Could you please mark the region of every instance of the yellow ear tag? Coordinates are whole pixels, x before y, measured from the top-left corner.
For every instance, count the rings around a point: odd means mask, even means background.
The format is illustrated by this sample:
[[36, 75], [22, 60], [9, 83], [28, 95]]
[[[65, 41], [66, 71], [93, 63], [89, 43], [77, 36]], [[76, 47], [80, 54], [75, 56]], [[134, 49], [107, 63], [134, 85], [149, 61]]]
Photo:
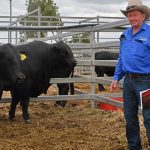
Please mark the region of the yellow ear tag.
[[20, 54], [21, 58], [22, 61], [26, 59], [27, 58], [25, 54]]

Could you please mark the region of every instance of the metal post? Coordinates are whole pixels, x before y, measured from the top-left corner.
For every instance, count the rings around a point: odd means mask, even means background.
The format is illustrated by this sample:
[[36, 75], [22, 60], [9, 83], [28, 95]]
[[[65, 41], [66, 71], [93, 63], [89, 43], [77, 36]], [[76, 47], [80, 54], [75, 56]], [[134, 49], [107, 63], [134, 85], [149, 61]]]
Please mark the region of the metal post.
[[[41, 20], [41, 9], [42, 8], [38, 7], [38, 26], [42, 25], [41, 24], [40, 22]], [[36, 33], [38, 34], [38, 39], [40, 39], [40, 32]]]
[[[15, 35], [15, 42], [17, 45], [18, 41], [18, 32], [16, 30]], [[16, 28], [18, 24], [17, 25], [17, 20], [16, 23]]]
[[[11, 27], [12, 15], [12, 0], [10, 0], [10, 25]], [[9, 32], [9, 42], [12, 43], [12, 39], [11, 41], [12, 36], [12, 32], [10, 30]]]
[[[24, 41], [27, 41], [27, 31], [24, 31]], [[27, 18], [25, 18], [24, 21], [25, 21], [24, 24], [25, 28], [27, 25]]]
[[[99, 31], [97, 31], [97, 44], [99, 41]], [[97, 16], [97, 24], [99, 24], [99, 18], [101, 17]]]
[[[93, 96], [95, 93], [95, 89], [94, 85], [93, 78], [95, 74], [95, 66], [93, 66], [92, 62], [91, 65], [91, 81], [90, 85], [91, 99], [90, 104], [91, 102], [91, 107], [94, 108], [95, 106], [95, 102]], [[93, 44], [95, 43], [95, 35], [93, 31], [91, 31], [90, 38], [91, 52], [91, 63], [94, 59], [95, 61], [95, 52], [93, 48]]]
[[8, 42], [9, 44], [10, 39], [9, 36], [10, 38], [9, 34], [10, 36], [10, 31], [8, 29]]
[[59, 29], [59, 31], [57, 31], [58, 41], [61, 41], [62, 39], [62, 33]]

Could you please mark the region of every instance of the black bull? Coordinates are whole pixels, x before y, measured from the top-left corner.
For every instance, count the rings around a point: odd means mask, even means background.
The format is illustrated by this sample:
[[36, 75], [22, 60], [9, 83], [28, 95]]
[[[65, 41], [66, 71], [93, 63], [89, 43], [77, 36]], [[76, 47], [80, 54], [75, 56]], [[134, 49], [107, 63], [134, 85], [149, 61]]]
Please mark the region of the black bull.
[[[63, 42], [61, 41], [57, 43], [53, 44], [48, 44], [44, 42], [40, 41], [35, 41], [30, 43], [22, 45], [17, 46], [13, 49], [17, 49], [21, 54], [22, 60], [19, 60], [20, 64], [21, 70], [25, 76], [24, 82], [19, 84], [18, 83], [14, 84], [11, 88], [7, 87], [7, 83], [3, 88], [3, 90], [10, 90], [11, 92], [12, 99], [10, 108], [9, 113], [9, 119], [12, 120], [15, 118], [15, 114], [17, 103], [18, 105], [19, 101], [22, 107], [22, 114], [25, 121], [28, 122], [30, 119], [29, 115], [28, 110], [29, 101], [30, 97], [36, 97], [43, 93], [46, 93], [48, 89], [51, 84], [49, 84], [50, 78], [66, 78], [70, 76], [70, 75], [73, 71], [76, 64], [76, 60], [74, 58], [71, 50], [69, 46]], [[68, 94], [68, 84], [58, 84], [59, 90], [59, 94]], [[56, 103], [64, 106], [65, 104], [64, 102], [62, 105], [61, 101], [60, 101]]]
[[[108, 76], [112, 76], [114, 75], [115, 67], [103, 66], [95, 66], [95, 71], [97, 75], [97, 77], [104, 77], [104, 74]], [[97, 52], [95, 55], [95, 60], [117, 60], [118, 58], [118, 53], [116, 53], [105, 51], [100, 51], [102, 52]], [[103, 85], [102, 84], [98, 84], [99, 90], [100, 91], [104, 91], [105, 89]]]

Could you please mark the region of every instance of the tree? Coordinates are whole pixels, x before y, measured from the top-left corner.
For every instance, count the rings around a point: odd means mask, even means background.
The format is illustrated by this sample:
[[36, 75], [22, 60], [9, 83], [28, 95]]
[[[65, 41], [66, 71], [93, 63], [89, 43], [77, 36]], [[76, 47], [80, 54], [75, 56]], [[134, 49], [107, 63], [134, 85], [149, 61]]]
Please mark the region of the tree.
[[[30, 13], [35, 10], [39, 7], [40, 7], [41, 11], [41, 15], [44, 16], [58, 16], [58, 8], [54, 2], [53, 0], [26, 0], [27, 10], [28, 13]], [[60, 25], [61, 22], [62, 24], [61, 18], [59, 21], [59, 18], [41, 18], [41, 20], [40, 25], [43, 26], [51, 25], [52, 26], [56, 25]], [[29, 26], [36, 26], [38, 25], [37, 20], [38, 22], [38, 18], [29, 17], [21, 19], [21, 21], [25, 20], [27, 21], [26, 25]], [[34, 38], [37, 34], [37, 32], [27, 32], [26, 34], [27, 38]], [[47, 33], [45, 30], [44, 32], [40, 32], [40, 36], [43, 37], [47, 35]], [[43, 21], [50, 21], [47, 23], [41, 21]], [[33, 15], [36, 16], [37, 16], [37, 14], [37, 13]], [[21, 22], [19, 23], [23, 24], [25, 23]]]
[[90, 34], [86, 32], [82, 34], [81, 39], [82, 39], [82, 43], [90, 43]]
[[80, 35], [74, 35], [72, 36], [72, 40], [68, 42], [71, 43], [80, 43], [78, 42], [85, 43], [90, 43], [90, 37], [89, 33], [86, 32]]

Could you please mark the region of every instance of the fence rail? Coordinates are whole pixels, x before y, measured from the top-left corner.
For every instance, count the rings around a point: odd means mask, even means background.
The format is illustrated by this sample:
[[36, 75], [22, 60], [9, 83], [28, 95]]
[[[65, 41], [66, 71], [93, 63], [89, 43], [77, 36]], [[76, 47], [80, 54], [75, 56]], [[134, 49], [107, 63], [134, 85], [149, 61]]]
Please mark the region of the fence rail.
[[[122, 93], [116, 94], [95, 94], [95, 89], [94, 85], [100, 83], [107, 85], [110, 85], [112, 78], [106, 77], [95, 77], [95, 65], [106, 66], [110, 66], [112, 67], [116, 65], [117, 60], [95, 60], [95, 53], [101, 51], [109, 51], [118, 52], [119, 40], [115, 41], [118, 37], [114, 37], [114, 33], [120, 33], [125, 29], [128, 24], [128, 20], [121, 18], [111, 18], [107, 17], [107, 19], [116, 19], [117, 21], [106, 22], [104, 21], [100, 22], [100, 19], [105, 19], [102, 17], [73, 17], [74, 19], [78, 19], [78, 24], [61, 26], [40, 26], [41, 22], [38, 22], [38, 26], [21, 26], [15, 25], [15, 21], [12, 21], [13, 25], [3, 26], [5, 25], [0, 25], [0, 31], [9, 31], [22, 32], [23, 30], [24, 36], [27, 31], [35, 31], [39, 32], [44, 31], [52, 32], [52, 34], [47, 37], [41, 39], [39, 35], [36, 39], [44, 41], [49, 43], [53, 43], [53, 40], [63, 40], [67, 42], [66, 38], [71, 37], [75, 35], [79, 35], [83, 33], [88, 32], [90, 36], [90, 43], [68, 43], [72, 50], [74, 55], [78, 61], [78, 65], [76, 69], [78, 68], [84, 72], [85, 66], [89, 72], [88, 76], [78, 74], [77, 73], [78, 77], [70, 78], [56, 78], [49, 79], [51, 84], [64, 83], [90, 83], [90, 92], [85, 93], [81, 91], [81, 93], [76, 95], [70, 95], [64, 96], [66, 95], [46, 96], [40, 96], [36, 99], [32, 99], [32, 101], [58, 100], [81, 100], [81, 99], [93, 101], [98, 101], [107, 103], [122, 108], [122, 103], [113, 101], [110, 99], [110, 95], [113, 96], [122, 96]], [[28, 17], [39, 17], [37, 16], [32, 16], [29, 13], [28, 15], [17, 17], [16, 22], [20, 22], [20, 19], [25, 19]], [[108, 33], [112, 36], [110, 37], [111, 41], [107, 41], [103, 42], [99, 40], [103, 38], [108, 39], [103, 35], [105, 34], [107, 35]], [[10, 98], [5, 98], [0, 102], [10, 102]], [[122, 82], [120, 82], [119, 85], [122, 89]], [[93, 24], [93, 19], [96, 19], [95, 23]], [[66, 16], [62, 19], [68, 19]], [[0, 18], [4, 18], [1, 15]], [[45, 18], [42, 15], [41, 18]], [[4, 23], [4, 21], [0, 22], [0, 23]], [[19, 38], [16, 36], [17, 40]], [[18, 40], [17, 43], [18, 45]], [[26, 42], [28, 41], [23, 41]]]

